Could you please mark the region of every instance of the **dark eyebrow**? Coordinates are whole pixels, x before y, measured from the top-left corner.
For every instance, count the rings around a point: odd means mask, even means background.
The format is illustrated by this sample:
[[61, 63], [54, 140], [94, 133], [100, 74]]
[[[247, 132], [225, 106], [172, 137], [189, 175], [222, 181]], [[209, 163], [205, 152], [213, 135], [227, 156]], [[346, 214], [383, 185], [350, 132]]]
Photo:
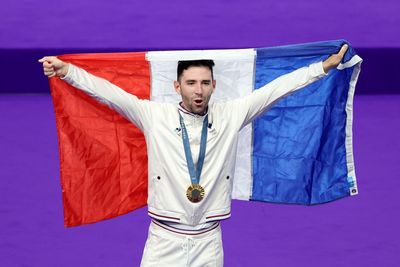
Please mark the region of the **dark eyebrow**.
[[[197, 81], [198, 80], [189, 79], [191, 80], [187, 80], [184, 82], [189, 83], [196, 83]], [[211, 79], [207, 79], [199, 81], [202, 83], [206, 82], [211, 83]]]

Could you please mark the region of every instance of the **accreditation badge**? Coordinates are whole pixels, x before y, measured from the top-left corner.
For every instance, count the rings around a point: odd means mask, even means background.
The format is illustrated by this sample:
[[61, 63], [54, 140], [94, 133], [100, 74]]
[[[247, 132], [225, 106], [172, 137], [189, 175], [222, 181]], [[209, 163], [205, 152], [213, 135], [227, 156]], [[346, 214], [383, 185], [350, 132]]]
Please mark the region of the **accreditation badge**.
[[198, 184], [192, 184], [187, 190], [186, 194], [188, 199], [193, 203], [197, 203], [201, 201], [204, 198], [205, 192], [204, 188]]

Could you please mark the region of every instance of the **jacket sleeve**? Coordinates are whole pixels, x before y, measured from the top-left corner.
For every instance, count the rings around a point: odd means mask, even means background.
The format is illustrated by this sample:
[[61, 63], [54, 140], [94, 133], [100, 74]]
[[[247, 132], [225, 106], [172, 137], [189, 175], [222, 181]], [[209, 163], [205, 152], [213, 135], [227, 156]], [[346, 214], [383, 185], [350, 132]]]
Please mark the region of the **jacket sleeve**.
[[137, 127], [143, 131], [149, 127], [151, 118], [150, 108], [151, 102], [147, 100], [140, 100], [135, 96], [125, 91], [119, 87], [104, 79], [91, 74], [84, 70], [72, 64], [69, 64], [68, 74], [62, 79], [71, 85], [83, 91], [101, 103], [105, 104], [116, 111], [129, 120], [134, 123]]
[[267, 110], [282, 98], [302, 88], [327, 75], [323, 70], [322, 61], [296, 70], [290, 73], [281, 76], [248, 95], [248, 96], [238, 99], [229, 102], [230, 106], [234, 112], [231, 112], [236, 115], [233, 119], [237, 120], [239, 130], [249, 123], [258, 116]]

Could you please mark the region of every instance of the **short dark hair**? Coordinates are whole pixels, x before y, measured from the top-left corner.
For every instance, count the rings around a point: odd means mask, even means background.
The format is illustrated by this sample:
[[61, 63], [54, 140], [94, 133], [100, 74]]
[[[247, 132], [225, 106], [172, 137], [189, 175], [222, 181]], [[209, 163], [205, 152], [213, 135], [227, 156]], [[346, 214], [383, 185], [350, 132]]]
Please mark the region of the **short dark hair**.
[[177, 80], [179, 80], [184, 70], [187, 70], [188, 68], [193, 66], [198, 67], [207, 67], [209, 68], [211, 72], [212, 78], [213, 80], [213, 67], [215, 64], [213, 60], [206, 59], [203, 59], [199, 60], [186, 60], [178, 61], [177, 72]]

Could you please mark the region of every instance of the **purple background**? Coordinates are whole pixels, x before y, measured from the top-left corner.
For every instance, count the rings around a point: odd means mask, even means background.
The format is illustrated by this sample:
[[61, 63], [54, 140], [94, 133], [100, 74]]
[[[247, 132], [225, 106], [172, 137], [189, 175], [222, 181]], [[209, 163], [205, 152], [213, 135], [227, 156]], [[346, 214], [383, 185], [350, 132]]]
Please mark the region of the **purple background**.
[[[225, 266], [394, 266], [400, 266], [399, 198], [400, 104], [399, 86], [398, 63], [400, 59], [400, 1], [349, 0], [345, 1], [243, 1], [157, 1], [151, 0], [141, 1], [19, 1], [3, 0], [0, 10], [0, 51], [2, 84], [0, 96], [0, 266], [138, 266], [146, 237], [149, 220], [144, 209], [124, 216], [96, 224], [68, 229], [63, 227], [58, 155], [55, 122], [47, 81], [36, 61], [40, 56], [75, 52], [164, 50], [171, 49], [262, 47], [342, 38], [348, 40], [365, 60], [363, 66], [355, 100], [354, 139], [356, 167], [360, 192], [358, 196], [312, 207], [233, 201], [233, 218], [223, 222]], [[360, 93], [391, 93], [394, 95], [360, 95]]]
[[198, 1], [176, 0], [167, 1], [145, 0], [88, 1], [76, 0], [62, 1], [2, 0], [0, 32], [1, 48], [83, 48], [94, 49], [117, 48], [146, 50], [150, 49], [199, 48], [219, 47], [223, 48], [260, 47], [345, 38], [356, 47], [370, 48], [383, 47], [400, 48], [400, 30], [399, 1], [395, 0], [348, 0], [330, 1], [326, 0], [304, 1], [286, 0], [280, 1], [212, 0]]
[[346, 39], [356, 48], [360, 56], [365, 59], [357, 93], [365, 94], [378, 93], [399, 93], [399, 89], [395, 85], [400, 84], [400, 77], [397, 73], [400, 56], [400, 17], [398, 13], [400, 4], [398, 0], [341, 0], [337, 1], [317, 0], [308, 1], [286, 0], [267, 1], [257, 0], [203, 0], [199, 1], [177, 0], [166, 1], [156, 0], [119, 0], [115, 1], [73, 0], [64, 1], [36, 0], [2, 0], [0, 11], [0, 44], [1, 74], [8, 79], [2, 79], [1, 93], [49, 93], [47, 83], [35, 61], [44, 55], [54, 55], [66, 53], [83, 52], [140, 51], [178, 49], [243, 48], [263, 47], [338, 39]]

